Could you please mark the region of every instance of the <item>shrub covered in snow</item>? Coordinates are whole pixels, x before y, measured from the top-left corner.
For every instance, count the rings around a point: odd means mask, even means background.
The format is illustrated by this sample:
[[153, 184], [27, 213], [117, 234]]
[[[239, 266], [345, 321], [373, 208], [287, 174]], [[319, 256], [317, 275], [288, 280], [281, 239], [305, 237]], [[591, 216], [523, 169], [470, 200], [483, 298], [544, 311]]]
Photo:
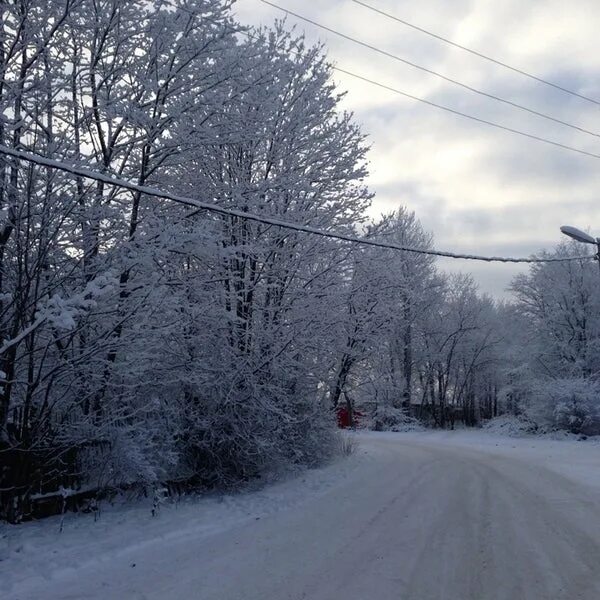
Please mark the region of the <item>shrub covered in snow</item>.
[[505, 415], [501, 415], [483, 423], [482, 428], [491, 433], [516, 437], [534, 433], [538, 430], [537, 424], [523, 416]]
[[376, 431], [393, 431], [397, 432], [404, 431], [417, 431], [425, 429], [420, 421], [407, 414], [405, 410], [388, 406], [378, 406], [372, 417], [372, 423], [371, 427]]
[[579, 378], [565, 378], [539, 382], [532, 388], [530, 407], [526, 412], [528, 416], [541, 426], [567, 431], [574, 434], [593, 435], [600, 435], [600, 383], [591, 380]]
[[318, 403], [305, 398], [284, 397], [268, 402], [257, 402], [252, 398], [236, 402], [225, 403], [206, 400], [196, 406], [193, 412], [182, 413], [180, 448], [179, 478], [195, 485], [206, 486], [228, 487], [293, 465], [315, 466], [324, 459], [339, 451], [333, 414]]

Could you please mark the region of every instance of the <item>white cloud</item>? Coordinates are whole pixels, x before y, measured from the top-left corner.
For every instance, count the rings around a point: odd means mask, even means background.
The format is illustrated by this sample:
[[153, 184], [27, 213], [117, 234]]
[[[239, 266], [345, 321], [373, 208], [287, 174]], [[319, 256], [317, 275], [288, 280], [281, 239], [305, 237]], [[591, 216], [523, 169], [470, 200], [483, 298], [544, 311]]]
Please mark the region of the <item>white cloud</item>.
[[[413, 209], [443, 249], [495, 254], [527, 255], [559, 240], [558, 226], [565, 223], [600, 229], [600, 204], [595, 197], [600, 183], [599, 161], [490, 128], [406, 99], [337, 73], [336, 80], [348, 93], [343, 105], [353, 111], [372, 144], [370, 185], [377, 194], [372, 214], [382, 213], [404, 204]], [[561, 0], [514, 1], [468, 0], [398, 3], [391, 0], [372, 0], [377, 7], [554, 82], [600, 98], [600, 58], [596, 41], [600, 10], [598, 0], [580, 0], [568, 3]], [[466, 83], [600, 133], [600, 108], [511, 72], [404, 27], [345, 0], [330, 1], [276, 0], [279, 4], [329, 26]], [[308, 40], [326, 42], [331, 59], [343, 68], [471, 114], [600, 154], [600, 140], [483, 98], [289, 17], [288, 22], [307, 32]], [[484, 290], [501, 295], [518, 267], [469, 263], [447, 265], [442, 266], [472, 272]], [[269, 24], [283, 15], [257, 0], [238, 0], [234, 7], [242, 23]]]

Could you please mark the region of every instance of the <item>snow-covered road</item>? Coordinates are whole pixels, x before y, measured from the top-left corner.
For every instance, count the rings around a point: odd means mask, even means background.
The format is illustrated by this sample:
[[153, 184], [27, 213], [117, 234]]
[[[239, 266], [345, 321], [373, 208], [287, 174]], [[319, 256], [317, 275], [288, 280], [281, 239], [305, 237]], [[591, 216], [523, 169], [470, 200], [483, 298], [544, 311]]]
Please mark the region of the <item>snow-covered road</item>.
[[[279, 600], [291, 599], [330, 600], [469, 600], [503, 599], [510, 600], [600, 599], [600, 445], [588, 442], [560, 442], [532, 439], [515, 440], [468, 432], [404, 434], [360, 434], [357, 454], [348, 460], [262, 492], [255, 492], [229, 506], [206, 504], [206, 510], [194, 520], [190, 507], [145, 520], [125, 519], [121, 537], [105, 525], [95, 538], [94, 523], [78, 525], [71, 541], [55, 546], [42, 536], [39, 547], [35, 545], [36, 531], [20, 531], [22, 560], [0, 562], [0, 579], [11, 570], [8, 599], [126, 599]], [[147, 528], [145, 532], [127, 530], [131, 521]], [[50, 567], [40, 568], [45, 556]], [[14, 574], [21, 567], [22, 577]]]

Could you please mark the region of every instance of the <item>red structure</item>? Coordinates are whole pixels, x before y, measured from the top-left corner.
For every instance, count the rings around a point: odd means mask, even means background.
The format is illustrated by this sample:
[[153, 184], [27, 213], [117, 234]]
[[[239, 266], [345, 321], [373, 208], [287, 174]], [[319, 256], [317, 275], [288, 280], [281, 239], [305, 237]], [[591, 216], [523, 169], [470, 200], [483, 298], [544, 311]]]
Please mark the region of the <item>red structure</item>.
[[336, 409], [337, 421], [339, 428], [349, 428], [352, 426], [357, 427], [360, 422], [360, 418], [364, 416], [361, 412], [354, 410], [352, 414], [353, 423], [351, 423], [350, 413], [346, 404], [342, 405], [338, 405]]

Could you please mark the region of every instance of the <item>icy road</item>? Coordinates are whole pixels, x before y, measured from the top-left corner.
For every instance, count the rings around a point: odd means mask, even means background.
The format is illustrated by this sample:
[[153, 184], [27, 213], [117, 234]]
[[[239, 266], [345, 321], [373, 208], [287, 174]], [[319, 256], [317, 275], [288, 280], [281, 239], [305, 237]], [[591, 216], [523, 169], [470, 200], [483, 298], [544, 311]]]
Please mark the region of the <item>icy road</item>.
[[62, 534], [56, 535], [57, 520], [10, 530], [8, 555], [0, 564], [0, 597], [18, 600], [51, 599], [352, 600], [488, 600], [600, 599], [600, 445], [594, 443], [500, 438], [471, 432], [403, 434], [360, 434], [358, 451], [349, 459], [258, 492], [165, 508], [154, 519], [140, 509], [105, 514], [98, 525], [81, 517], [68, 519]]

